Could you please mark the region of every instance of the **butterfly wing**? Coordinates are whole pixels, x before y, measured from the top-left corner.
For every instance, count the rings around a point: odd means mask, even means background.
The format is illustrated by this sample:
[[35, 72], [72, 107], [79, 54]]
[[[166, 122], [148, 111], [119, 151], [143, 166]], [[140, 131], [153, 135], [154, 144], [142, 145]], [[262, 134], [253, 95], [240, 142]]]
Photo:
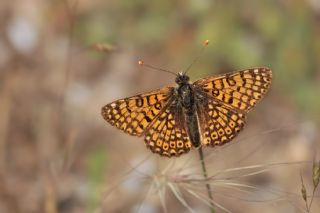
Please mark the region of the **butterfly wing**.
[[102, 109], [102, 117], [112, 125], [122, 130], [127, 133], [132, 135], [141, 136], [145, 132], [148, 127], [153, 121], [161, 112], [167, 104], [171, 96], [174, 87], [165, 87], [165, 88], [142, 94], [123, 99], [118, 100], [106, 105]]
[[197, 112], [199, 119], [202, 136], [202, 143], [209, 146], [222, 145], [232, 140], [244, 127], [246, 118], [246, 113], [255, 106], [258, 101], [264, 96], [270, 87], [272, 76], [272, 71], [268, 68], [253, 68], [223, 75], [210, 77], [198, 80], [193, 84], [197, 91], [197, 93], [201, 100], [197, 106]]
[[268, 68], [253, 68], [239, 71], [223, 75], [204, 78], [194, 82], [194, 86], [202, 90], [216, 101], [240, 112], [246, 112], [253, 108], [256, 104], [266, 93], [270, 87], [272, 78], [272, 71]]
[[152, 152], [160, 154], [160, 155], [169, 157], [174, 156], [179, 156], [190, 151], [192, 145], [186, 132], [184, 125], [182, 107], [176, 104], [174, 99], [165, 109], [154, 121], [146, 133], [145, 137], [145, 141], [146, 145]]
[[209, 98], [201, 102], [197, 107], [197, 112], [199, 120], [202, 137], [202, 144], [210, 146], [222, 145], [230, 141], [244, 128], [245, 122], [246, 117], [244, 113], [240, 113], [233, 109], [227, 106], [215, 101]]

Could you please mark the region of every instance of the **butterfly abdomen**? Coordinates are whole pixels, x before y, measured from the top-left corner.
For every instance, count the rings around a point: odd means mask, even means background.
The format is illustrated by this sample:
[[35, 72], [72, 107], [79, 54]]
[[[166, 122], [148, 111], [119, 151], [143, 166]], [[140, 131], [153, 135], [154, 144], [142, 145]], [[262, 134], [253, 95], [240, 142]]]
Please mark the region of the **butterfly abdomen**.
[[191, 114], [187, 113], [185, 113], [185, 122], [187, 130], [188, 135], [193, 146], [195, 147], [199, 147], [201, 143], [200, 135], [199, 130], [198, 122], [196, 113], [195, 112]]

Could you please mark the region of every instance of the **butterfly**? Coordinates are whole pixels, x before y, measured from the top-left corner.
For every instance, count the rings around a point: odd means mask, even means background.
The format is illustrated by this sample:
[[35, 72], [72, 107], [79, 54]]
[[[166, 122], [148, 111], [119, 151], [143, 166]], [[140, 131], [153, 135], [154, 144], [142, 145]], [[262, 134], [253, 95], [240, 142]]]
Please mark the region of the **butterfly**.
[[179, 72], [175, 77], [176, 86], [168, 86], [160, 89], [115, 101], [106, 105], [102, 109], [102, 116], [107, 122], [128, 134], [135, 136], [144, 136], [144, 140], [147, 147], [153, 152], [168, 157], [176, 156], [177, 157], [190, 151], [192, 147], [208, 146], [212, 147], [230, 142], [244, 127], [246, 120], [246, 115], [268, 91], [270, 87], [272, 79], [272, 73], [271, 69], [263, 67], [247, 69], [231, 73], [203, 78], [191, 83], [188, 75], [184, 72]]

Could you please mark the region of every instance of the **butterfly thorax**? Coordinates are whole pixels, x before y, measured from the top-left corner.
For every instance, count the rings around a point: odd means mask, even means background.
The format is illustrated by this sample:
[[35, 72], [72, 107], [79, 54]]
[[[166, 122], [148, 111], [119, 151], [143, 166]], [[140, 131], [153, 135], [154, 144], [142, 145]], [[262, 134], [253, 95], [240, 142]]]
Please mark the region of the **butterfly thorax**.
[[194, 99], [194, 93], [190, 84], [188, 85], [183, 85], [179, 86], [178, 91], [179, 96], [182, 106], [185, 110], [187, 114], [193, 114], [195, 106]]
[[198, 121], [196, 110], [195, 96], [195, 92], [193, 89], [192, 84], [189, 83], [189, 77], [185, 74], [180, 72], [176, 78], [176, 83], [179, 85], [176, 87], [176, 91], [178, 102], [182, 107], [183, 116], [184, 120], [184, 125], [189, 136], [190, 140], [194, 147], [197, 147], [201, 145], [200, 137]]
[[175, 82], [176, 80], [177, 85], [176, 89], [178, 96], [179, 101], [187, 113], [192, 114], [194, 110], [195, 105], [194, 102], [194, 92], [192, 88], [192, 86], [189, 81], [189, 77], [185, 74], [181, 72], [179, 72], [177, 76]]

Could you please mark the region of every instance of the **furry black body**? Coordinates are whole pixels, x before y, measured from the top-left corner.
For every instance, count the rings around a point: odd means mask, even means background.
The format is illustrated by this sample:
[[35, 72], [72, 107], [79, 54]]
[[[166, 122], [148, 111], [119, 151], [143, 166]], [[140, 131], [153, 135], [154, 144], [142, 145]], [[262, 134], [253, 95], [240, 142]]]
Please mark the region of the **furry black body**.
[[183, 110], [179, 112], [182, 113], [182, 118], [181, 122], [183, 122], [182, 126], [184, 126], [185, 127], [191, 142], [192, 143], [194, 147], [199, 147], [201, 143], [201, 140], [199, 128], [199, 124], [197, 114], [197, 107], [199, 100], [197, 92], [189, 81], [189, 78], [185, 73], [179, 72], [175, 80], [176, 84], [177, 82], [177, 86], [175, 89], [176, 99], [177, 105]]

